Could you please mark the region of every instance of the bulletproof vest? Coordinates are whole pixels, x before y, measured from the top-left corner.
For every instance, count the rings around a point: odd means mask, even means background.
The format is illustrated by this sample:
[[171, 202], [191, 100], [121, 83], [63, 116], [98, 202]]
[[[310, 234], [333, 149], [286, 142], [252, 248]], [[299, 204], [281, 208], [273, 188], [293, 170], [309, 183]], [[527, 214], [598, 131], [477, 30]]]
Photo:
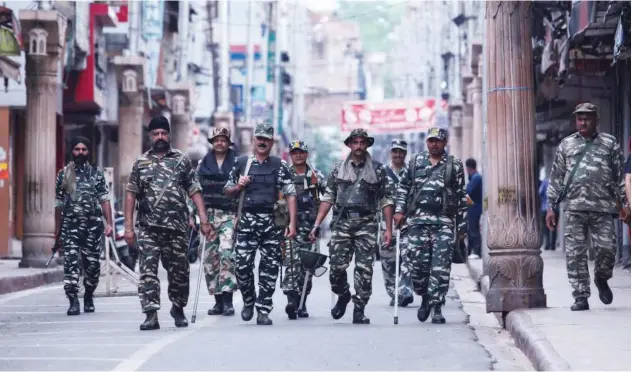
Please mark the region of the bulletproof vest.
[[100, 209], [97, 202], [94, 176], [98, 173], [94, 166], [89, 166], [82, 171], [78, 171], [76, 175], [76, 191], [74, 195], [70, 195], [68, 201], [69, 205], [65, 209], [65, 213], [70, 216], [81, 217], [92, 216], [99, 215]]
[[[246, 210], [251, 209], [268, 210], [272, 214], [273, 207], [278, 198], [278, 194], [276, 186], [278, 171], [281, 165], [280, 157], [270, 156], [267, 161], [262, 164], [252, 165], [248, 173], [251, 183], [246, 187], [243, 208]], [[238, 159], [239, 167], [239, 175], [244, 175], [244, 173], [248, 157], [244, 155]], [[262, 213], [269, 213], [267, 212], [259, 212]]]
[[[380, 182], [372, 184], [365, 181], [364, 179], [358, 180], [355, 183], [339, 179], [337, 181], [337, 188], [336, 205], [339, 207], [343, 207], [348, 211], [377, 211], [378, 207]], [[373, 162], [374, 169], [378, 168], [380, 164], [376, 162]]]
[[[420, 176], [424, 179], [423, 184], [420, 189], [416, 190], [416, 193], [411, 201], [420, 207], [424, 211], [439, 215], [439, 214], [451, 216], [455, 214], [457, 207], [455, 197], [455, 191], [452, 186], [452, 182], [453, 156], [448, 156], [447, 161], [438, 167], [432, 168], [427, 168], [430, 162], [427, 158], [422, 163], [421, 169], [415, 169], [413, 172], [413, 180]], [[410, 211], [416, 206], [411, 205]], [[417, 185], [414, 187], [418, 188], [421, 186]]]
[[236, 204], [233, 198], [224, 195], [224, 187], [229, 179], [229, 174], [225, 173], [224, 174], [220, 168], [217, 173], [211, 174], [199, 174], [198, 176], [202, 187], [202, 191], [204, 202], [206, 208], [218, 209], [226, 211], [232, 211], [236, 210]]
[[306, 181], [306, 175], [294, 175], [293, 178], [293, 182], [295, 186], [297, 198], [297, 212], [311, 212], [315, 213], [317, 206], [314, 196], [313, 186], [314, 188], [318, 185], [309, 185], [310, 188], [305, 189]]

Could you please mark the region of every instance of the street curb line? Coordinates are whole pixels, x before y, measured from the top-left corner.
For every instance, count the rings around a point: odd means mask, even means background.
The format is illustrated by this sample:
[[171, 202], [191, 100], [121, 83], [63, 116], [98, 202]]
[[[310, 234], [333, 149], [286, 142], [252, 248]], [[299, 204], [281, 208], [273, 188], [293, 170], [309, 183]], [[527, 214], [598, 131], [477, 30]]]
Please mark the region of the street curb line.
[[[570, 371], [572, 369], [568, 362], [559, 355], [553, 346], [546, 337], [534, 324], [530, 316], [522, 310], [515, 310], [508, 313], [505, 318], [504, 327], [509, 333], [519, 349], [524, 353], [531, 362], [534, 368], [539, 371]], [[477, 267], [471, 264], [468, 259], [467, 266], [471, 277], [477, 284], [484, 296], [486, 296], [489, 290], [489, 277], [484, 275], [481, 267]], [[497, 317], [502, 327], [502, 320], [500, 316]]]
[[37, 273], [31, 273], [23, 275], [0, 278], [0, 295], [34, 288], [53, 283], [59, 282], [63, 280], [63, 269], [60, 268], [56, 269], [52, 269]]

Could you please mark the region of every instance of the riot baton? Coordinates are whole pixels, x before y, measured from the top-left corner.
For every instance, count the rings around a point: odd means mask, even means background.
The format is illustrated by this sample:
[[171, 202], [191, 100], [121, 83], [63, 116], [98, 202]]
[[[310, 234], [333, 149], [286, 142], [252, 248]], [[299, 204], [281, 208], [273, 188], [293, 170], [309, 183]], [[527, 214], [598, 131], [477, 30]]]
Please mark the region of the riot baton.
[[397, 325], [398, 323], [398, 318], [399, 296], [399, 284], [400, 266], [399, 268], [400, 260], [400, 228], [397, 228], [396, 237], [396, 253], [395, 251], [396, 257], [395, 279], [394, 298], [394, 324]]
[[[200, 258], [196, 291], [193, 312], [191, 322], [195, 323], [198, 304], [199, 300], [199, 296], [202, 274], [204, 270], [202, 256], [203, 250], [206, 244], [206, 237], [204, 234], [200, 234], [200, 239], [198, 251], [198, 254]], [[202, 252], [199, 251], [202, 250]]]

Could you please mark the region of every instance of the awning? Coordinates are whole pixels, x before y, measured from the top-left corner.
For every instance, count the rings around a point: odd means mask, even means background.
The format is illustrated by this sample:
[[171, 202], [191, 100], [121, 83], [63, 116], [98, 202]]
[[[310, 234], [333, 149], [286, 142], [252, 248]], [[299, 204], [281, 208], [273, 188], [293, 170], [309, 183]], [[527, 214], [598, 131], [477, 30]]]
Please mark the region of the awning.
[[19, 84], [21, 83], [20, 64], [12, 60], [10, 57], [0, 56], [0, 76], [8, 78], [15, 81]]
[[6, 7], [0, 6], [0, 56], [21, 56], [20, 29], [19, 22], [15, 16], [15, 13], [10, 9]]

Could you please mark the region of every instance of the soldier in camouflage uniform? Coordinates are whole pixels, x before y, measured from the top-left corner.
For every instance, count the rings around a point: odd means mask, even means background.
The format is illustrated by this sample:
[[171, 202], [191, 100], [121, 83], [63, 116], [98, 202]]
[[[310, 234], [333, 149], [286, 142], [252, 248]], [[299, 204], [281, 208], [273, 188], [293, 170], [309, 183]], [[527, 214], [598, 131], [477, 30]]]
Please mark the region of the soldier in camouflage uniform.
[[[274, 293], [282, 255], [281, 248], [285, 227], [285, 238], [292, 239], [296, 234], [296, 194], [291, 173], [287, 164], [278, 157], [269, 155], [274, 143], [274, 130], [271, 124], [263, 123], [256, 126], [254, 134], [255, 156], [240, 156], [232, 170], [225, 188], [225, 193], [230, 196], [241, 195], [238, 207], [238, 217], [235, 228], [235, 260], [237, 281], [245, 304], [240, 315], [244, 321], [251, 321], [256, 306], [257, 311], [257, 325], [273, 325], [269, 315], [273, 308], [272, 297]], [[288, 226], [282, 226], [277, 220], [275, 214], [281, 194], [285, 197], [290, 216]], [[260, 252], [259, 273], [259, 293], [257, 297], [254, 284], [254, 262], [257, 248]]]
[[125, 241], [131, 245], [135, 242], [134, 223], [134, 206], [138, 200], [138, 239], [140, 276], [139, 281], [139, 294], [142, 310], [146, 315], [146, 321], [140, 325], [140, 330], [152, 330], [160, 328], [157, 313], [160, 308], [160, 282], [158, 276], [158, 266], [160, 261], [168, 274], [168, 295], [172, 305], [170, 312], [177, 327], [185, 327], [189, 325], [184, 313], [184, 307], [188, 304], [189, 290], [189, 275], [190, 269], [187, 257], [189, 211], [187, 205], [187, 196], [191, 198], [195, 204], [200, 220], [202, 233], [210, 239], [215, 239], [215, 233], [207, 218], [200, 186], [190, 158], [179, 150], [170, 147], [170, 123], [163, 115], [151, 119], [148, 129], [152, 148], [137, 158], [133, 166], [126, 189], [127, 193], [125, 205]]
[[[407, 231], [406, 226], [402, 226], [400, 237], [400, 263], [399, 306], [405, 307], [412, 303], [414, 299], [409, 274], [412, 267], [412, 260], [407, 250]], [[396, 194], [399, 181], [406, 167], [405, 159], [407, 154], [407, 143], [401, 139], [397, 139], [392, 141], [390, 150], [391, 160], [390, 164], [386, 166], [391, 194]], [[379, 244], [379, 251], [383, 274], [384, 282], [387, 293], [391, 299], [390, 306], [394, 306], [394, 292], [396, 268], [396, 255], [395, 242], [394, 238], [389, 246]]]
[[365, 130], [355, 128], [343, 142], [352, 149], [346, 160], [336, 163], [329, 177], [326, 190], [321, 199], [321, 206], [309, 239], [314, 241], [318, 234], [321, 223], [333, 205], [334, 209], [334, 217], [331, 224], [332, 234], [329, 244], [330, 252], [330, 282], [334, 293], [338, 295], [338, 299], [331, 311], [333, 319], [339, 319], [345, 314], [348, 303], [352, 300], [346, 271], [355, 253], [354, 285], [355, 289], [353, 319], [353, 324], [370, 324], [370, 319], [364, 315], [364, 311], [372, 292], [373, 262], [377, 248], [378, 210], [384, 211], [386, 226], [383, 242], [389, 247], [392, 234], [393, 210], [392, 196], [389, 188], [386, 168], [380, 163], [373, 160], [367, 150], [374, 142], [374, 138], [369, 136]]
[[413, 286], [416, 293], [422, 296], [422, 305], [418, 311], [417, 317], [422, 322], [426, 321], [433, 311], [432, 323], [442, 324], [446, 321], [441, 312], [449, 286], [453, 249], [455, 249], [455, 224], [459, 239], [465, 239], [467, 228], [467, 205], [464, 170], [461, 160], [448, 155], [445, 151], [447, 140], [447, 130], [439, 128], [431, 128], [426, 135], [428, 150], [413, 156], [410, 167], [404, 171], [399, 184], [396, 200], [395, 222], [399, 226], [406, 220], [408, 227], [408, 248], [414, 260], [411, 275]]
[[591, 295], [587, 253], [589, 236], [597, 255], [595, 263], [594, 281], [599, 293], [600, 300], [605, 304], [613, 303], [613, 295], [608, 283], [613, 274], [613, 268], [615, 263], [616, 239], [614, 220], [618, 213], [617, 201], [626, 206], [625, 186], [623, 170], [623, 154], [615, 137], [605, 133], [598, 133], [597, 126], [599, 122], [598, 107], [590, 103], [578, 104], [575, 110], [577, 132], [563, 139], [558, 147], [551, 173], [547, 194], [549, 207], [546, 218], [547, 227], [553, 231], [561, 202], [565, 201], [564, 213], [565, 223], [564, 242], [565, 246], [568, 277], [572, 288], [575, 302], [571, 307], [572, 311], [589, 310], [588, 299]]
[[301, 249], [318, 252], [318, 246], [310, 241], [309, 234], [315, 221], [318, 209], [320, 196], [324, 191], [326, 186], [326, 179], [322, 173], [306, 162], [309, 155], [307, 145], [302, 141], [294, 141], [289, 144], [289, 148], [292, 164], [290, 170], [292, 174], [297, 196], [297, 212], [298, 218], [297, 235], [292, 241], [292, 245], [288, 247], [286, 243], [284, 264], [286, 268], [282, 288], [288, 299], [288, 303], [285, 310], [290, 319], [303, 318], [309, 317], [305, 304], [312, 287], [312, 277], [309, 278], [306, 289], [306, 296], [302, 308], [298, 309], [301, 293], [305, 278], [305, 272], [302, 267], [299, 253]]
[[[95, 312], [93, 294], [98, 285], [100, 273], [100, 244], [103, 232], [109, 237], [112, 232], [112, 218], [109, 194], [104, 175], [101, 169], [89, 163], [88, 159], [90, 141], [83, 137], [76, 137], [71, 141], [72, 155], [73, 160], [58, 173], [56, 181], [56, 199], [55, 204], [56, 240], [61, 242], [64, 260], [64, 290], [71, 304], [66, 315], [80, 315], [80, 306], [78, 298], [78, 284], [81, 265], [84, 273], [84, 313]], [[105, 215], [106, 224], [101, 220]]]
[[[209, 294], [215, 297], [215, 306], [208, 310], [208, 315], [221, 315], [230, 316], [234, 315], [233, 295], [238, 289], [235, 273], [233, 242], [233, 229], [237, 206], [236, 198], [224, 195], [224, 186], [228, 180], [229, 174], [236, 162], [235, 152], [230, 148], [231, 142], [229, 129], [222, 127], [214, 127], [208, 139], [214, 148], [198, 163], [197, 173], [201, 186], [209, 221], [217, 233], [215, 241], [207, 240], [202, 259], [205, 272], [205, 278]], [[190, 200], [189, 207], [193, 213], [193, 204]]]

